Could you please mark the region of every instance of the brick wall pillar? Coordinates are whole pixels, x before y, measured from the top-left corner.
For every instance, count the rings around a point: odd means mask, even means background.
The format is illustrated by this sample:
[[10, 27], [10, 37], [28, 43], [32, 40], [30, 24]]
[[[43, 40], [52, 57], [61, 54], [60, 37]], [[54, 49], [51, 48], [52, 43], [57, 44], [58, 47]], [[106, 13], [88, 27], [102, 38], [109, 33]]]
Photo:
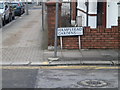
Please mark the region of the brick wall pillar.
[[77, 2], [76, 0], [72, 0], [71, 3], [71, 8], [72, 10], [71, 15], [72, 13], [71, 18], [72, 20], [76, 20], [76, 15], [77, 17], [76, 13], [77, 15], [77, 9], [76, 11], [77, 5], [76, 1]]
[[76, 18], [77, 14], [77, 0], [71, 0], [71, 25], [75, 25]]
[[[55, 25], [56, 21], [55, 23], [56, 17], [56, 2], [48, 2], [46, 3], [47, 9], [47, 15], [48, 29], [48, 46], [54, 46], [54, 42], [55, 32]], [[59, 28], [61, 25], [61, 7], [62, 3], [59, 3], [59, 15], [58, 13], [59, 17]]]
[[118, 38], [119, 44], [118, 42], [119, 48], [120, 50], [120, 17], [118, 17], [118, 30], [119, 34]]

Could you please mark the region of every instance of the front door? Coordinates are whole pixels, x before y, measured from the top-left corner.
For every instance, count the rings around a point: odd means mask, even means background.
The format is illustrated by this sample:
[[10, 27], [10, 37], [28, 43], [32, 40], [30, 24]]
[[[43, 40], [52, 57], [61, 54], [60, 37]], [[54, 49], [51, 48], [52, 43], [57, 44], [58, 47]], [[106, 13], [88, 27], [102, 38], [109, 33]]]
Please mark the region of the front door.
[[97, 26], [101, 26], [106, 27], [106, 2], [98, 2], [97, 5]]

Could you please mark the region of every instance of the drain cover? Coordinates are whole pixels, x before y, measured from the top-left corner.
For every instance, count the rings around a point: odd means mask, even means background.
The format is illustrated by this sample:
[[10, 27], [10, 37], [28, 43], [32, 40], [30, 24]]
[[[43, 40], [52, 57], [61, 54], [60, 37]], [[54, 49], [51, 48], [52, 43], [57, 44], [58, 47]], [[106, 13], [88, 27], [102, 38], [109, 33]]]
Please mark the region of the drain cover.
[[77, 83], [77, 84], [85, 86], [96, 87], [102, 87], [107, 86], [108, 83], [104, 82], [106, 81], [100, 80], [84, 80]]

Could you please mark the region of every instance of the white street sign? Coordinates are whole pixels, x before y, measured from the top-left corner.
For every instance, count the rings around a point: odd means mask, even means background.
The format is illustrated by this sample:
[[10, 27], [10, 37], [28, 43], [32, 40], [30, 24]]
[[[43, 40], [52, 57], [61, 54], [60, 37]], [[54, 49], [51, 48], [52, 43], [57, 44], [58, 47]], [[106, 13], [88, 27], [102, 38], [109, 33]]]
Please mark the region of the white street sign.
[[66, 27], [64, 28], [58, 28], [57, 31], [57, 36], [76, 36], [83, 35], [83, 27]]

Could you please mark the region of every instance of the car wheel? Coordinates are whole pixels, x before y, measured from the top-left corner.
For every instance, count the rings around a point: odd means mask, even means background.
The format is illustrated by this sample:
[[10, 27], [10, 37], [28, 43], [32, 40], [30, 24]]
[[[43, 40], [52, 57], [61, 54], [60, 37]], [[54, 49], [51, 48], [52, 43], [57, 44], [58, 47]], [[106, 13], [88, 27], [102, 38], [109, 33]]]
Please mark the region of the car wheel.
[[3, 21], [2, 19], [2, 25], [4, 26], [6, 24], [4, 19]]
[[16, 14], [18, 15], [16, 16], [21, 16], [21, 12], [20, 12]]
[[14, 17], [13, 15], [12, 20], [15, 20], [15, 16]]
[[4, 21], [7, 23], [11, 22], [10, 21], [10, 17], [6, 20]]
[[2, 22], [3, 27], [6, 23], [6, 19], [4, 15], [4, 20], [3, 18]]
[[21, 16], [21, 14], [17, 15], [20, 16]]
[[25, 10], [22, 12], [25, 13]]

